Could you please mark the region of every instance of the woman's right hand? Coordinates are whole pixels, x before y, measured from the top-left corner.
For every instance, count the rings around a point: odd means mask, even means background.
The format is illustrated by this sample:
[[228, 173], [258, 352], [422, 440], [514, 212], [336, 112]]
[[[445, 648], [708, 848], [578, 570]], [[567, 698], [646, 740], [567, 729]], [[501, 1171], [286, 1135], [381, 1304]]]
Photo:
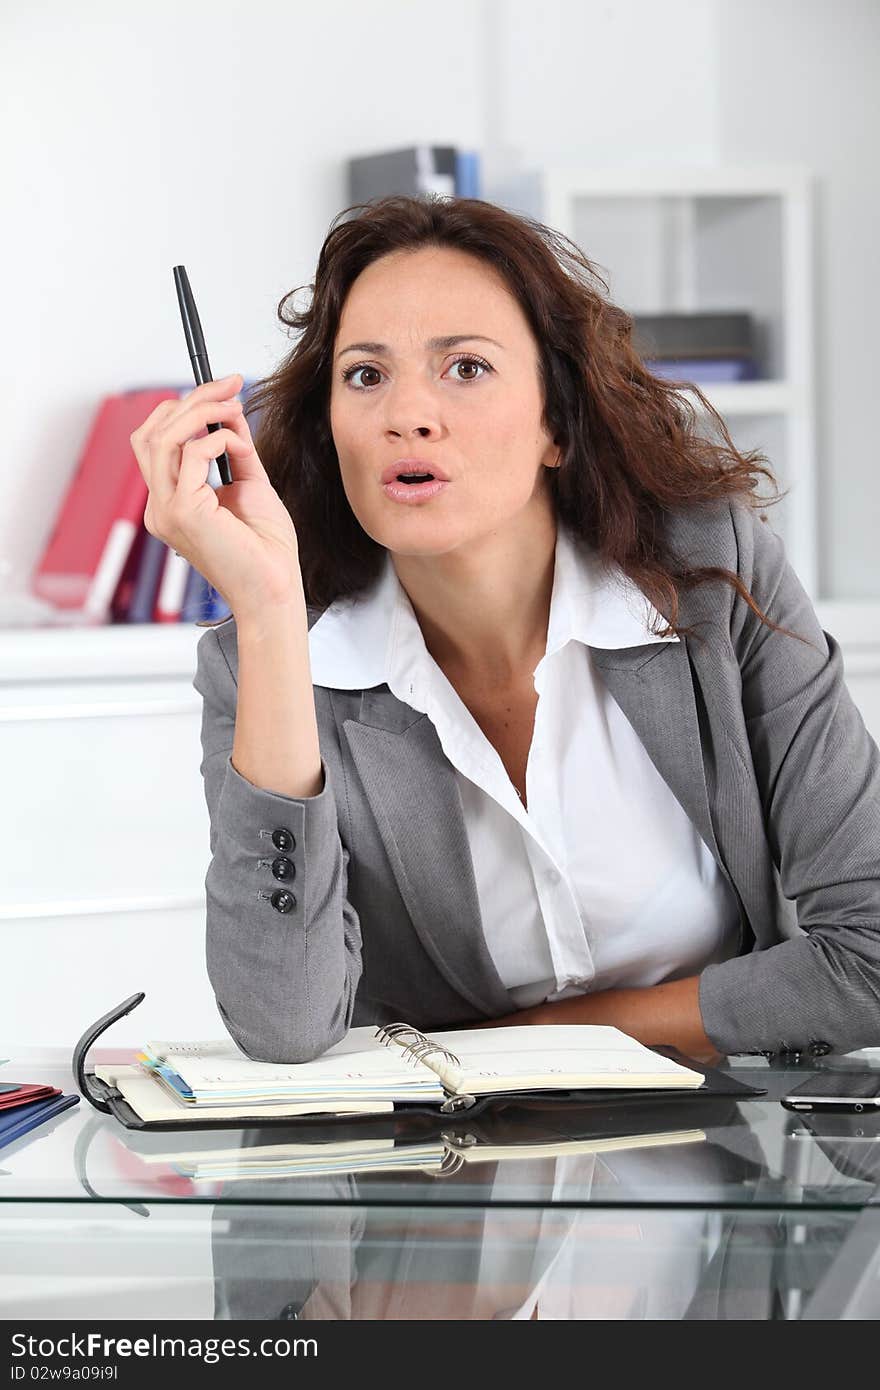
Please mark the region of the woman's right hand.
[[[176, 550], [218, 591], [236, 617], [264, 614], [265, 608], [284, 604], [302, 592], [297, 538], [292, 518], [272, 485], [257, 454], [241, 402], [233, 397], [243, 382], [239, 374], [221, 380], [201, 384], [183, 398], [162, 401], [129, 438], [149, 493], [143, 521], [148, 532]], [[225, 450], [229, 456], [234, 481], [215, 490], [207, 481], [211, 461]], [[209, 433], [207, 425], [222, 421], [225, 427]]]

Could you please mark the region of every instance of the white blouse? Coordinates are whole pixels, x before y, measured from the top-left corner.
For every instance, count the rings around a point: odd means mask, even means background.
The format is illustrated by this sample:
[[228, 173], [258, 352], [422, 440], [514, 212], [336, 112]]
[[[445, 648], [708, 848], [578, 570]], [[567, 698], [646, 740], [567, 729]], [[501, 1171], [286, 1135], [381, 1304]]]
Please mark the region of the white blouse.
[[427, 649], [413, 609], [388, 554], [383, 575], [367, 593], [329, 605], [308, 636], [313, 684], [332, 688], [363, 689], [385, 683], [397, 698], [430, 718], [458, 780], [487, 945], [499, 975], [518, 1007], [611, 987], [644, 986], [697, 973], [707, 964], [734, 956], [738, 944], [739, 905], [709, 849], [649, 757], [641, 741], [595, 669], [588, 643], [608, 649], [679, 640], [649, 632], [657, 611], [622, 571], [606, 569], [581, 540], [559, 523], [546, 650], [532, 674], [538, 698], [526, 774], [526, 810], [497, 753]]

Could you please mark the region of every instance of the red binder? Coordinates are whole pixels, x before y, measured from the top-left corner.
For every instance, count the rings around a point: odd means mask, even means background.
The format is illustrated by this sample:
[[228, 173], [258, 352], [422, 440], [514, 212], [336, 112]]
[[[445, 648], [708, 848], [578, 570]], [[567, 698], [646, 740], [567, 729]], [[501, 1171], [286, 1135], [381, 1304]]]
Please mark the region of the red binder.
[[101, 402], [51, 534], [32, 579], [32, 592], [60, 609], [81, 610], [86, 621], [107, 622], [114, 594], [143, 518], [148, 493], [129, 439], [160, 401], [181, 396], [178, 387], [153, 387], [107, 395]]
[[0, 1091], [0, 1111], [16, 1108], [40, 1100], [50, 1099], [61, 1095], [61, 1089], [47, 1084], [33, 1083], [20, 1083], [12, 1089]]

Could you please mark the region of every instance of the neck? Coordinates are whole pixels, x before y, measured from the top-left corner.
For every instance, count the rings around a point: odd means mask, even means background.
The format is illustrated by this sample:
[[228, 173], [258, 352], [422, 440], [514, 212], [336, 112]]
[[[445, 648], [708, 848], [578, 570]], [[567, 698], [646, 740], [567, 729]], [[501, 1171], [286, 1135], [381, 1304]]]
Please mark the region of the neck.
[[508, 687], [531, 675], [545, 652], [554, 574], [557, 521], [552, 512], [543, 516], [489, 535], [464, 548], [438, 556], [393, 555], [397, 575], [411, 602], [429, 653], [450, 678], [472, 686]]

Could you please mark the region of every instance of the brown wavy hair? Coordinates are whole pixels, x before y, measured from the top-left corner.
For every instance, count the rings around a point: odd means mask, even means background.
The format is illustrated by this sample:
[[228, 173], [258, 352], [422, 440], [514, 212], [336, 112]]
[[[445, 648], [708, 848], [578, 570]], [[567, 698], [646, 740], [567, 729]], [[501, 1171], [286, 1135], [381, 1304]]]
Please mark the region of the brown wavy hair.
[[[720, 567], [675, 568], [663, 549], [663, 517], [667, 509], [696, 506], [739, 494], [757, 508], [782, 500], [753, 498], [760, 473], [777, 485], [763, 453], [738, 453], [722, 420], [695, 384], [658, 378], [647, 369], [632, 342], [633, 318], [608, 299], [608, 285], [574, 242], [540, 222], [487, 201], [434, 195], [390, 196], [346, 208], [336, 216], [320, 251], [309, 306], [296, 310], [291, 290], [278, 303], [278, 319], [300, 335], [294, 348], [271, 375], [254, 384], [244, 413], [260, 412], [253, 440], [267, 473], [295, 523], [306, 602], [319, 609], [363, 589], [379, 576], [387, 551], [362, 529], [345, 496], [329, 421], [332, 352], [346, 295], [359, 273], [385, 253], [448, 246], [480, 258], [502, 277], [527, 319], [539, 347], [545, 425], [562, 449], [559, 467], [547, 470], [558, 516], [607, 563], [618, 565], [671, 621], [656, 636], [693, 632], [678, 625], [678, 590], [715, 578], [731, 583], [761, 620], [776, 631], [786, 632], [763, 614], [738, 576]], [[724, 441], [715, 444], [696, 431], [696, 409], [679, 391], [684, 386], [698, 398]]]

